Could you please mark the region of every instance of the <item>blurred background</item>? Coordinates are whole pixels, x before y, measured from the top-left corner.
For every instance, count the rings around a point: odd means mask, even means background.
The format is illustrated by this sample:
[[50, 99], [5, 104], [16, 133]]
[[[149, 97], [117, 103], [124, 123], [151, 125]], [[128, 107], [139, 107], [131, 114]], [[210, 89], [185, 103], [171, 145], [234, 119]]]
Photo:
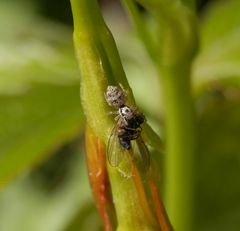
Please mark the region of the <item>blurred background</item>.
[[[101, 223], [96, 211], [87, 177], [84, 155], [84, 116], [82, 112], [79, 95], [79, 72], [75, 58], [72, 40], [72, 18], [69, 0], [0, 0], [0, 201], [0, 231], [69, 231], [86, 230], [91, 231], [102, 230]], [[194, 231], [203, 231], [240, 230], [240, 89], [240, 3], [236, 0], [215, 1], [198, 1], [200, 45], [193, 69], [193, 92], [197, 114], [198, 150], [195, 157], [194, 176], [195, 181], [194, 220]], [[125, 70], [139, 106], [145, 113], [149, 122], [160, 136], [163, 132], [164, 114], [162, 103], [155, 100], [156, 95], [161, 96], [161, 89], [154, 67], [130, 25], [119, 1], [102, 0], [100, 3], [106, 20], [116, 40]]]

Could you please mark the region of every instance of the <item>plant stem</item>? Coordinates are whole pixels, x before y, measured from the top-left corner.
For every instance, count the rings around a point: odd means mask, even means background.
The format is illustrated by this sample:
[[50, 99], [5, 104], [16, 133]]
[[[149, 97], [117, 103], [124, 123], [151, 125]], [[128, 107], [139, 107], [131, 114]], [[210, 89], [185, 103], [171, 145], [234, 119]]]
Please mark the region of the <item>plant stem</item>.
[[191, 230], [192, 212], [192, 175], [193, 157], [195, 146], [195, 126], [190, 84], [190, 63], [173, 67], [161, 67], [160, 72], [165, 103], [166, 133], [166, 144], [165, 181], [164, 180], [165, 187], [165, 198], [167, 211], [171, 221], [177, 231], [187, 231]]
[[[87, 118], [87, 122], [92, 131], [87, 133], [87, 138], [94, 143], [100, 143], [99, 147], [107, 147], [109, 137], [110, 137], [111, 128], [114, 124], [108, 115], [110, 109], [107, 105], [104, 95], [106, 88], [109, 83], [117, 85], [122, 82], [124, 87], [128, 85], [114, 41], [110, 32], [106, 26], [98, 6], [97, 0], [71, 0], [74, 23], [74, 42], [81, 74], [81, 98], [84, 111]], [[145, 188], [140, 184], [142, 179], [136, 178], [137, 175], [135, 171], [135, 176], [126, 177], [119, 169], [108, 165], [107, 168], [110, 181], [113, 201], [116, 212], [118, 226], [117, 231], [133, 231], [137, 230], [150, 231], [159, 230], [158, 224], [155, 215], [147, 201], [145, 195]], [[104, 176], [102, 182], [98, 181], [100, 175], [92, 176], [93, 188], [96, 200], [100, 200], [104, 194], [108, 194], [103, 190], [99, 189], [105, 182]], [[90, 161], [93, 157], [89, 156], [89, 168], [94, 175], [97, 170], [106, 168], [106, 161]], [[97, 155], [105, 155], [103, 148], [89, 148], [87, 155], [93, 155], [95, 152], [96, 159], [103, 160]], [[107, 211], [103, 206], [108, 203], [104, 198], [104, 203], [100, 201], [99, 206], [103, 218]], [[113, 227], [109, 223], [109, 219], [104, 219], [105, 224], [109, 227]], [[134, 100], [130, 90], [128, 96], [131, 102]], [[126, 160], [129, 172], [131, 173], [131, 167]], [[119, 149], [119, 152], [125, 150]], [[99, 169], [98, 163], [101, 165]]]
[[86, 34], [86, 32], [94, 33], [95, 30], [96, 32], [100, 26], [101, 28], [101, 24], [103, 24], [103, 20], [100, 13], [97, 1], [93, 0], [86, 1], [82, 0], [70, 0], [71, 4], [74, 22], [74, 28], [80, 28], [78, 29], [83, 28], [77, 32], [80, 34]]
[[[158, 57], [154, 60], [159, 71], [165, 103], [166, 139], [166, 158], [164, 177], [165, 194], [167, 211], [174, 228], [178, 231], [190, 231], [192, 224], [192, 178], [193, 158], [195, 146], [195, 125], [190, 82], [190, 72], [191, 64], [197, 48], [198, 43], [196, 23], [194, 9], [194, 0], [171, 1], [163, 0], [136, 0], [141, 4], [154, 16], [158, 24], [158, 42], [155, 48], [156, 55], [152, 55], [148, 47], [145, 48], [149, 53], [150, 57]], [[134, 16], [134, 11], [128, 7], [137, 28], [139, 24], [140, 19]], [[146, 41], [142, 35], [141, 37], [145, 45]]]
[[156, 61], [156, 55], [155, 48], [154, 46], [152, 37], [149, 31], [147, 30], [149, 29], [146, 24], [146, 23], [145, 19], [144, 21], [136, 5], [133, 1], [134, 0], [122, 0], [122, 4], [124, 5], [126, 10], [128, 13], [129, 17], [134, 25], [134, 26], [139, 37], [142, 41], [148, 53], [152, 60]]
[[186, 5], [188, 7], [195, 11], [196, 9], [196, 0], [182, 0], [182, 3]]

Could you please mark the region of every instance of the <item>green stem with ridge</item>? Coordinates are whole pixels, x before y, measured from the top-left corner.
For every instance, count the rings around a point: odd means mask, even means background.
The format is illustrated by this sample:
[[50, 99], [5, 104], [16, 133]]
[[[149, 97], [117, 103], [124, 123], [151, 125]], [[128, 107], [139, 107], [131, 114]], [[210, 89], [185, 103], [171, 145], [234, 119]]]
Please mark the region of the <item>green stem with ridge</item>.
[[195, 122], [192, 98], [191, 96], [190, 75], [190, 65], [175, 67], [176, 68], [161, 68], [160, 72], [164, 98], [165, 102], [166, 141], [166, 158], [164, 175], [165, 195], [165, 201], [168, 214], [176, 230], [181, 231], [188, 231], [192, 230], [192, 221], [193, 217], [192, 212], [192, 200], [193, 184], [192, 179], [193, 169], [193, 158], [195, 151]]
[[[152, 36], [145, 27], [144, 19], [138, 13], [134, 7], [134, 0], [122, 0], [123, 1], [141, 39], [158, 70], [165, 104], [166, 150], [164, 170], [164, 186], [166, 207], [170, 220], [177, 231], [190, 231], [192, 227], [192, 205], [193, 189], [192, 178], [193, 158], [195, 151], [195, 122], [191, 91], [191, 74], [190, 72], [193, 58], [196, 52], [198, 43], [196, 22], [195, 15], [195, 0], [174, 0], [170, 2], [166, 0], [135, 0], [144, 6], [151, 14], [156, 23], [158, 29], [156, 33], [158, 40], [154, 48], [149, 49], [148, 41], [154, 40], [148, 37]], [[139, 25], [144, 25], [142, 29]]]
[[[74, 24], [74, 42], [81, 74], [81, 98], [84, 111], [89, 125], [95, 134], [106, 146], [108, 141], [113, 122], [108, 115], [110, 109], [105, 101], [104, 94], [109, 83], [117, 85], [121, 82], [129, 93], [130, 101], [134, 101], [131, 91], [129, 91], [128, 83], [122, 67], [118, 52], [114, 41], [110, 32], [105, 24], [98, 6], [97, 0], [70, 0], [71, 2]], [[144, 209], [141, 205], [140, 198], [133, 177], [127, 178], [122, 175], [117, 169], [108, 165], [108, 173], [110, 180], [112, 194], [118, 222], [117, 231], [129, 231], [142, 230], [151, 231], [158, 230], [154, 216], [152, 213], [152, 219], [147, 219]]]

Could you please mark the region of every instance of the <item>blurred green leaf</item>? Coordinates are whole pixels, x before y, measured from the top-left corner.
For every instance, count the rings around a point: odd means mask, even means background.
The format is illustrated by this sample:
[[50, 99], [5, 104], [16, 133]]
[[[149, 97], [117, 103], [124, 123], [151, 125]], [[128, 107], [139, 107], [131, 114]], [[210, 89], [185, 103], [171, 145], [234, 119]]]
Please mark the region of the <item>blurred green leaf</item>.
[[76, 83], [79, 78], [79, 73], [74, 55], [74, 51], [71, 36], [72, 32], [71, 28], [44, 19], [37, 16], [33, 7], [26, 4], [20, 5], [15, 2], [0, 2], [0, 77], [0, 93], [5, 94], [17, 94], [23, 92], [31, 87], [31, 83], [40, 83], [69, 84]]
[[196, 60], [193, 72], [195, 86], [205, 86], [197, 97], [196, 104], [199, 114], [198, 127], [199, 131], [198, 136], [199, 140], [198, 153], [196, 157], [195, 172], [195, 207], [196, 215], [195, 230], [203, 231], [218, 230], [237, 230], [240, 225], [240, 202], [239, 198], [240, 188], [239, 180], [240, 170], [240, 154], [239, 150], [240, 128], [240, 64], [240, 1], [218, 1], [211, 5], [204, 16], [201, 31], [201, 47], [199, 55]]
[[199, 131], [199, 139], [198, 154], [196, 157], [195, 174], [195, 205], [196, 217], [195, 230], [209, 231], [214, 230], [222, 231], [229, 230], [237, 230], [240, 226], [240, 183], [239, 179], [240, 171], [240, 151], [239, 147], [240, 133], [240, 91], [239, 87], [231, 86], [226, 86], [213, 91], [204, 92], [198, 99], [197, 105], [200, 106], [201, 110], [198, 127]]
[[83, 115], [80, 108], [79, 89], [78, 84], [66, 86], [40, 85], [34, 87], [24, 94], [19, 96], [0, 96], [0, 122], [1, 126], [0, 135], [0, 185], [2, 185], [12, 178], [16, 174], [26, 169], [47, 157], [51, 152], [49, 151], [56, 149], [63, 143], [79, 134], [83, 126]]
[[[78, 152], [68, 153], [68, 154], [73, 156], [67, 179], [62, 186], [53, 192], [47, 192], [42, 190], [38, 187], [36, 185], [32, 178], [32, 172], [27, 172], [24, 176], [18, 177], [15, 181], [11, 183], [0, 192], [0, 215], [1, 219], [0, 226], [0, 230], [5, 231], [55, 231], [64, 230], [72, 220], [78, 215], [78, 211], [83, 211], [87, 208], [91, 209], [88, 214], [89, 218], [93, 215], [94, 218], [96, 212], [91, 196], [87, 173], [82, 151], [80, 152], [78, 147]], [[77, 230], [85, 230], [94, 231], [97, 229], [81, 229], [82, 225], [87, 224], [86, 213], [78, 217], [78, 224], [80, 228]], [[44, 165], [48, 164], [48, 161], [42, 164]], [[97, 218], [95, 216], [95, 221], [97, 222]], [[99, 225], [99, 221], [95, 225]]]
[[197, 84], [205, 83], [210, 81], [222, 79], [235, 77], [239, 78], [240, 74], [240, 5], [240, 1], [233, 0], [227, 1], [215, 2], [207, 11], [204, 17], [201, 29], [201, 47], [200, 52], [196, 60], [193, 73], [194, 75], [194, 79]]
[[240, 2], [237, 0], [222, 0], [224, 1], [220, 1], [210, 2], [208, 7], [203, 15], [201, 29], [201, 36], [202, 40], [201, 44], [203, 48], [210, 46], [216, 42], [224, 38], [225, 37], [231, 36], [231, 34], [236, 32], [238, 29], [240, 25], [240, 14], [239, 16]]
[[64, 231], [75, 231], [84, 230], [95, 231], [99, 231], [103, 230], [100, 219], [99, 215], [96, 210], [92, 203], [87, 203], [83, 206], [82, 206], [73, 218], [69, 224]]
[[63, 144], [77, 136], [83, 129], [83, 115], [80, 104], [78, 73], [73, 48], [70, 28], [39, 18], [36, 14], [34, 7], [29, 3], [20, 4], [16, 1], [11, 2], [3, 0], [0, 4], [0, 40], [2, 45], [0, 45], [0, 116], [0, 186], [12, 179], [15, 175], [25, 170], [42, 161], [50, 155]]

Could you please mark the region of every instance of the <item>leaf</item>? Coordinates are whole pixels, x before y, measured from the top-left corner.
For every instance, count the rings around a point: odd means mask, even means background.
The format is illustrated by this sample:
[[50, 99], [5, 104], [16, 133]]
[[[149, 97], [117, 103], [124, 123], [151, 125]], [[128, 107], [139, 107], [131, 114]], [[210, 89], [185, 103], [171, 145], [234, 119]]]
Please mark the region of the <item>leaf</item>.
[[72, 220], [64, 231], [76, 231], [83, 230], [96, 231], [100, 231], [104, 230], [101, 225], [99, 217], [99, 215], [96, 211], [96, 210], [91, 203], [89, 203], [81, 207], [76, 215]]
[[[34, 13], [33, 7], [28, 3], [20, 4], [17, 2], [2, 1], [0, 4], [0, 39], [2, 46], [0, 46], [0, 114], [0, 187], [6, 183], [19, 173], [35, 165], [49, 156], [54, 150], [75, 137], [82, 132], [83, 126], [83, 114], [80, 105], [79, 88], [77, 67], [73, 53], [73, 48], [70, 28], [45, 20], [38, 18]], [[1, 22], [7, 22], [7, 28], [5, 23]]]
[[236, 0], [229, 0], [227, 1], [215, 2], [211, 4], [209, 4], [209, 6], [203, 16], [203, 21], [201, 27], [202, 48], [203, 47], [207, 47], [219, 40], [230, 35], [235, 32], [240, 25], [240, 16], [239, 14], [240, 2]]
[[50, 155], [53, 150], [57, 148], [63, 143], [71, 139], [80, 133], [83, 126], [83, 114], [80, 107], [79, 90], [78, 84], [66, 86], [47, 85], [46, 84], [36, 85], [31, 89], [23, 94], [18, 96], [0, 96], [0, 123], [1, 127], [0, 134], [0, 187], [14, 176], [22, 171], [27, 169]]
[[77, 65], [75, 60], [71, 34], [72, 34], [71, 28], [38, 17], [33, 13], [34, 11], [33, 7], [25, 3], [20, 5], [16, 2], [0, 2], [0, 43], [3, 45], [0, 45], [0, 94], [19, 94], [30, 88], [32, 83], [39, 83], [70, 84], [78, 82], [79, 75]]
[[201, 41], [201, 45], [200, 52], [195, 62], [193, 74], [195, 83], [200, 84], [206, 83], [210, 81], [214, 81], [229, 78], [239, 78], [240, 74], [240, 16], [238, 12], [240, 11], [240, 2], [232, 0], [230, 1], [223, 1], [213, 4], [206, 13], [202, 24], [200, 37]]
[[[78, 215], [78, 221], [76, 230], [88, 230], [93, 231], [97, 229], [87, 229], [86, 225], [90, 224], [88, 228], [100, 226], [100, 222], [95, 215], [94, 205], [91, 196], [86, 167], [82, 150], [80, 151], [78, 146], [78, 150], [67, 153], [72, 157], [67, 178], [58, 190], [47, 192], [36, 186], [36, 178], [32, 178], [32, 173], [31, 171], [12, 182], [0, 192], [0, 215], [1, 219], [0, 226], [0, 230], [14, 231], [18, 230], [19, 231], [54, 231], [65, 230], [65, 227], [68, 227], [74, 217]], [[94, 224], [90, 225], [93, 221], [91, 217], [95, 217]], [[49, 161], [42, 164], [47, 165]], [[66, 163], [60, 163], [64, 166]], [[48, 178], [52, 178], [51, 174]], [[81, 210], [81, 214], [77, 213]], [[81, 227], [85, 227], [85, 229], [81, 229]], [[90, 209], [91, 207], [91, 211], [86, 211]]]
[[199, 137], [198, 153], [195, 159], [195, 204], [196, 218], [194, 230], [203, 230], [201, 231], [216, 230], [220, 231], [229, 230], [237, 230], [240, 225], [240, 221], [239, 217], [240, 211], [240, 203], [239, 199], [240, 189], [240, 183], [239, 179], [240, 171], [240, 148], [239, 144], [240, 136], [240, 92], [239, 87], [232, 86], [217, 92], [211, 92], [206, 95], [206, 91], [200, 98], [206, 102], [201, 106], [202, 110], [198, 123]]
[[195, 205], [196, 217], [194, 230], [210, 231], [211, 230], [237, 230], [240, 225], [239, 221], [240, 207], [239, 199], [240, 187], [239, 181], [240, 167], [240, 149], [239, 145], [240, 133], [240, 112], [239, 108], [240, 104], [240, 45], [240, 14], [239, 16], [240, 6], [239, 1], [222, 1], [220, 2], [215, 2], [206, 14], [202, 25], [201, 38], [201, 49], [194, 66], [194, 81], [197, 86], [205, 85], [201, 96], [198, 96], [196, 104], [197, 108], [200, 109], [198, 125], [199, 131], [199, 139], [198, 154], [196, 157], [195, 174]]

